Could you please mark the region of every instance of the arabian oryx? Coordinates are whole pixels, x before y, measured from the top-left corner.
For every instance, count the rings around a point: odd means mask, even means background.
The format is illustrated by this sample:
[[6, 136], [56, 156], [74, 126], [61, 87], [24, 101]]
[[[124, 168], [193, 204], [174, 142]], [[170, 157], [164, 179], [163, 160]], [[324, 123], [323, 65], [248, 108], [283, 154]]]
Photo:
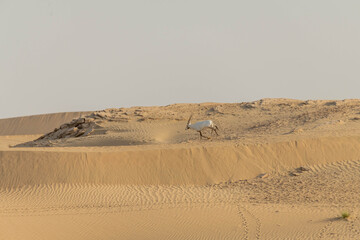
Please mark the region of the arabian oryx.
[[211, 129], [211, 135], [213, 131], [214, 132], [215, 132], [218, 137], [217, 129], [218, 131], [218, 127], [214, 124], [212, 120], [208, 120], [197, 122], [193, 124], [191, 124], [191, 121], [192, 115], [191, 115], [187, 123], [185, 130], [190, 129], [196, 130], [200, 135], [200, 140], [202, 137], [205, 138], [209, 139], [211, 138], [202, 135], [202, 133], [201, 131], [207, 128], [210, 129]]

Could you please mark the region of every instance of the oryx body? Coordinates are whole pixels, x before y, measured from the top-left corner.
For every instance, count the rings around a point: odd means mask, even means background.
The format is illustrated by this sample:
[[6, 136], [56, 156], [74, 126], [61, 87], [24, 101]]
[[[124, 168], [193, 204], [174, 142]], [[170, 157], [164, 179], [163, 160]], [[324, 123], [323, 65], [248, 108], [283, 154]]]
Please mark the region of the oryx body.
[[203, 137], [209, 139], [209, 137], [203, 136], [201, 131], [207, 128], [212, 130], [211, 134], [213, 132], [215, 132], [217, 136], [219, 134], [217, 133], [218, 127], [214, 124], [215, 123], [211, 120], [200, 121], [193, 124], [191, 124], [191, 122], [192, 114], [189, 119], [185, 130], [190, 129], [192, 129], [198, 132], [199, 132], [200, 136], [200, 140]]

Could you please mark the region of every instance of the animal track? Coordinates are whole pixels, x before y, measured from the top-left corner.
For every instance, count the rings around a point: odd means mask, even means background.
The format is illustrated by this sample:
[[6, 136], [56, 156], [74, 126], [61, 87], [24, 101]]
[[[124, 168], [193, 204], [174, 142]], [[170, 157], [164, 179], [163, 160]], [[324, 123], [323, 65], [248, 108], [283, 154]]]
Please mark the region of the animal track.
[[250, 210], [243, 205], [239, 204], [238, 207], [238, 214], [239, 214], [242, 221], [245, 235], [244, 239], [260, 239], [261, 222], [260, 221]]

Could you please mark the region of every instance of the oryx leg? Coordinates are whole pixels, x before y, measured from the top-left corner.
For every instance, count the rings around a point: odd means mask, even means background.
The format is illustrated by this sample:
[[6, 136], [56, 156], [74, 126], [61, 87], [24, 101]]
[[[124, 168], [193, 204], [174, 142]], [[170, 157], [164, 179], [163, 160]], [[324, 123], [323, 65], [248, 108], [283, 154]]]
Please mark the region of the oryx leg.
[[209, 137], [203, 136], [201, 131], [199, 131], [200, 135], [200, 139], [204, 138], [211, 139]]
[[215, 127], [212, 127], [210, 128], [211, 130], [211, 135], [212, 135], [214, 131], [218, 137], [219, 135], [216, 130], [219, 128]]

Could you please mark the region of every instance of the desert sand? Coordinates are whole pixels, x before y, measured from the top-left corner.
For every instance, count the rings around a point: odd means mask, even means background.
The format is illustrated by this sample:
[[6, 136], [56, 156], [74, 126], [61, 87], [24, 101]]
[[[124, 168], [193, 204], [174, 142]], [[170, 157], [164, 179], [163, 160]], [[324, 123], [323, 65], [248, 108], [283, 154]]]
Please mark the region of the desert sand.
[[[0, 239], [360, 239], [360, 100], [319, 100], [264, 99], [252, 102], [230, 103], [174, 104], [168, 106], [119, 108], [89, 112], [48, 114], [0, 120]], [[196, 131], [184, 129], [191, 113], [193, 122], [210, 119], [219, 127], [219, 136], [203, 131], [211, 140], [200, 139]], [[340, 216], [345, 212], [351, 215], [345, 219]]]

